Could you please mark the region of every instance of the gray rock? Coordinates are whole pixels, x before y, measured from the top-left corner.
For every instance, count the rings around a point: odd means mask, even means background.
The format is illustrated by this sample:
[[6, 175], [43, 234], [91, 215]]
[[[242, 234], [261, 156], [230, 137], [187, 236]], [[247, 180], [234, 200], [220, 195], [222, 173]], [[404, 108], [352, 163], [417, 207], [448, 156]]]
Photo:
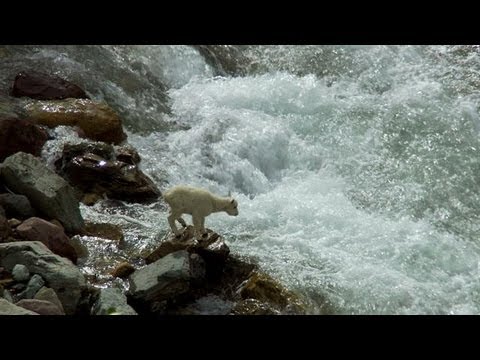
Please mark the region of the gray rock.
[[0, 168], [0, 178], [12, 191], [27, 196], [33, 207], [50, 217], [60, 221], [68, 232], [79, 232], [84, 227], [84, 222], [79, 209], [79, 203], [75, 196], [73, 188], [62, 178], [44, 165], [41, 160], [29, 154], [19, 152], [6, 158]]
[[18, 293], [18, 298], [21, 299], [32, 299], [40, 289], [44, 286], [45, 282], [40, 275], [36, 274], [34, 274], [28, 283], [26, 289], [19, 294]]
[[5, 194], [0, 194], [0, 205], [2, 205], [6, 212], [9, 217], [17, 217], [21, 219], [25, 219], [30, 217], [35, 216], [35, 212], [26, 196], [22, 195], [7, 193], [3, 193]]
[[64, 314], [64, 310], [62, 304], [54, 290], [50, 288], [44, 286], [37, 292], [34, 298], [34, 299], [48, 301], [56, 305]]
[[9, 291], [10, 290], [4, 289], [3, 296], [3, 298], [11, 303], [13, 303], [13, 298]]
[[129, 276], [130, 288], [129, 293], [134, 300], [139, 300], [143, 302], [147, 302], [160, 301], [165, 299], [172, 298], [185, 293], [189, 290], [191, 277], [189, 253], [185, 250], [181, 250], [170, 254], [141, 269], [137, 270]]
[[102, 289], [98, 298], [92, 310], [92, 315], [110, 315], [114, 314], [119, 315], [137, 315], [134, 309], [127, 304], [127, 298], [120, 289], [116, 288], [109, 288], [105, 289]]
[[15, 305], [4, 299], [0, 299], [0, 315], [38, 315], [38, 314], [34, 312]]
[[30, 276], [30, 273], [28, 269], [25, 265], [20, 264], [16, 264], [13, 269], [12, 272], [12, 276], [15, 281], [22, 282], [28, 280]]
[[9, 271], [18, 263], [22, 263], [28, 267], [31, 273], [40, 274], [45, 281], [47, 286], [54, 289], [61, 301], [67, 315], [75, 313], [82, 291], [86, 286], [86, 282], [84, 277], [80, 270], [67, 259], [54, 254], [41, 242], [33, 241], [23, 241], [19, 242], [12, 242], [0, 244], [0, 266], [5, 267]]

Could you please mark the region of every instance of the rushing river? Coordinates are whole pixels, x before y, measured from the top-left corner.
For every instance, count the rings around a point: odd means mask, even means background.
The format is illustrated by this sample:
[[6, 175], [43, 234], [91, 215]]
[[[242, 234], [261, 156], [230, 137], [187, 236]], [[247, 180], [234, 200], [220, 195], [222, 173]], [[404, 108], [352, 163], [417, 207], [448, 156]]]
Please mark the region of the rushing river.
[[[207, 217], [206, 226], [222, 234], [234, 254], [255, 259], [262, 269], [308, 300], [311, 313], [360, 314], [480, 314], [480, 117], [480, 49], [474, 46], [258, 46], [214, 47], [207, 55], [205, 48], [184, 46], [7, 46], [0, 53], [0, 83], [5, 89], [17, 71], [27, 68], [49, 71], [81, 85], [94, 99], [106, 101], [122, 115], [129, 142], [141, 153], [141, 168], [164, 190], [175, 183], [202, 186], [222, 195], [231, 191], [239, 203], [240, 216], [230, 217], [223, 212]], [[128, 253], [140, 253], [156, 244], [168, 232], [167, 209], [162, 203], [149, 205], [129, 204], [125, 207], [105, 207], [101, 203], [93, 207], [81, 206], [84, 218], [118, 223], [124, 226]], [[97, 266], [106, 268], [111, 264], [97, 261], [106, 254], [129, 258], [111, 242], [88, 246]]]

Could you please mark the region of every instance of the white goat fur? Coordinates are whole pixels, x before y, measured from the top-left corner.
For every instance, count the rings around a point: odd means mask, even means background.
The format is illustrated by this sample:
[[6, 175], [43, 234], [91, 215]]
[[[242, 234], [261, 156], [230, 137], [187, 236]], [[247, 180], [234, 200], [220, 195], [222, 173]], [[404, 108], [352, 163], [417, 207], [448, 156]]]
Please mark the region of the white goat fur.
[[189, 186], [175, 186], [163, 194], [163, 198], [169, 205], [171, 209], [168, 218], [169, 225], [176, 236], [178, 236], [182, 233], [176, 228], [175, 219], [184, 227], [186, 227], [186, 223], [181, 217], [182, 214], [188, 214], [192, 215], [192, 219], [195, 232], [198, 240], [205, 232], [204, 224], [205, 217], [215, 212], [220, 212], [224, 211], [228, 214], [234, 216], [238, 215], [238, 205], [237, 201], [230, 197], [220, 197], [213, 194], [206, 190]]

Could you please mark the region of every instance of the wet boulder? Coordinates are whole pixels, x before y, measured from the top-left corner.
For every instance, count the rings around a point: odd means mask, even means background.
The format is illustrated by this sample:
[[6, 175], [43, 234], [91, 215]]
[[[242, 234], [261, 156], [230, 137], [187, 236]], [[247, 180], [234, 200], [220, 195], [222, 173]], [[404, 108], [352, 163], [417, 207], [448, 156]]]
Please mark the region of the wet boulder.
[[68, 99], [64, 100], [34, 101], [27, 103], [24, 108], [28, 118], [37, 124], [45, 125], [52, 128], [61, 125], [71, 126], [73, 127], [78, 126], [84, 133], [87, 138], [97, 141], [118, 144], [124, 141], [127, 137], [123, 130], [122, 122], [118, 114], [109, 106], [105, 103], [84, 99]]
[[75, 195], [73, 188], [61, 177], [49, 169], [38, 159], [32, 155], [20, 152], [13, 155], [7, 158], [0, 167], [0, 180], [4, 182], [11, 190], [18, 194], [22, 194], [26, 196], [34, 208], [49, 217], [60, 221], [68, 232], [80, 232], [84, 226], [84, 222], [79, 209], [79, 203]]
[[47, 100], [71, 98], [80, 98], [89, 99], [89, 98], [85, 91], [78, 86], [57, 76], [30, 70], [21, 72], [16, 75], [13, 86], [10, 94], [15, 97], [28, 97], [40, 100]]
[[63, 229], [41, 218], [33, 217], [26, 220], [20, 225], [16, 229], [18, 235], [25, 240], [30, 241], [39, 241], [46, 245], [53, 253], [68, 258], [76, 265], [77, 259], [77, 254], [74, 248], [70, 243], [69, 237], [64, 233]]
[[132, 165], [119, 161], [112, 161], [92, 153], [87, 153], [80, 156], [75, 157], [64, 166], [62, 174], [71, 184], [85, 193], [102, 193], [111, 198], [133, 202], [153, 201], [159, 198], [160, 192], [152, 180], [139, 170], [136, 165]]
[[65, 310], [66, 314], [75, 314], [82, 292], [86, 286], [86, 282], [84, 277], [78, 268], [69, 260], [54, 254], [42, 243], [37, 241], [21, 241], [0, 244], [0, 266], [5, 268], [7, 271], [11, 271], [16, 264], [20, 263], [24, 265], [29, 269], [30, 273], [39, 274], [45, 281], [45, 285], [55, 290]]
[[213, 279], [218, 278], [222, 274], [224, 266], [230, 252], [228, 247], [221, 236], [210, 229], [206, 229], [206, 235], [201, 241], [197, 241], [194, 237], [194, 231], [193, 226], [189, 225], [184, 230], [180, 238], [176, 238], [173, 234], [168, 240], [164, 241], [153, 251], [145, 257], [146, 264], [149, 264], [173, 252], [181, 250], [186, 250], [191, 253], [196, 253], [202, 257], [206, 264], [206, 274], [208, 279]]
[[48, 138], [48, 135], [46, 131], [37, 125], [30, 121], [14, 118], [0, 118], [0, 163], [9, 156], [18, 152], [23, 152], [31, 154], [38, 157], [41, 155], [41, 150]]
[[135, 148], [134, 148], [130, 145], [126, 144], [126, 145], [119, 146], [115, 146], [115, 152], [116, 160], [132, 165], [136, 165], [136, 164], [140, 163], [141, 159], [139, 154], [138, 153]]
[[129, 276], [129, 281], [130, 285], [129, 296], [132, 305], [137, 306], [141, 309], [151, 309], [152, 305], [163, 300], [173, 300], [185, 294], [189, 291], [191, 282], [198, 282], [200, 277], [204, 274], [204, 269], [201, 268], [201, 263], [197, 262], [198, 258], [191, 258], [191, 254], [184, 250], [181, 250], [170, 254], [143, 268], [137, 270]]
[[254, 270], [250, 277], [238, 287], [237, 293], [241, 296], [242, 299], [255, 299], [272, 307], [279, 309], [286, 313], [301, 314], [305, 312], [305, 305], [298, 296], [286, 289], [278, 282], [266, 274]]

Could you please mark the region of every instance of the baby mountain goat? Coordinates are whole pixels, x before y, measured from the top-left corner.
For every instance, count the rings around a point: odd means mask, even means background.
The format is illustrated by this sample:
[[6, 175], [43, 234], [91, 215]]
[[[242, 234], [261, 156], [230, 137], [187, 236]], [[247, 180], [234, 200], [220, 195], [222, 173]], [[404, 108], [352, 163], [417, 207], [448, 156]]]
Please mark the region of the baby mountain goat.
[[212, 213], [224, 211], [228, 214], [234, 216], [238, 215], [238, 202], [230, 197], [219, 197], [203, 189], [186, 186], [176, 186], [162, 194], [163, 198], [169, 205], [171, 209], [168, 218], [169, 225], [176, 236], [181, 234], [177, 228], [175, 222], [176, 219], [183, 227], [186, 227], [186, 223], [181, 217], [182, 214], [191, 214], [195, 233], [198, 240], [205, 233], [204, 222], [206, 217]]

